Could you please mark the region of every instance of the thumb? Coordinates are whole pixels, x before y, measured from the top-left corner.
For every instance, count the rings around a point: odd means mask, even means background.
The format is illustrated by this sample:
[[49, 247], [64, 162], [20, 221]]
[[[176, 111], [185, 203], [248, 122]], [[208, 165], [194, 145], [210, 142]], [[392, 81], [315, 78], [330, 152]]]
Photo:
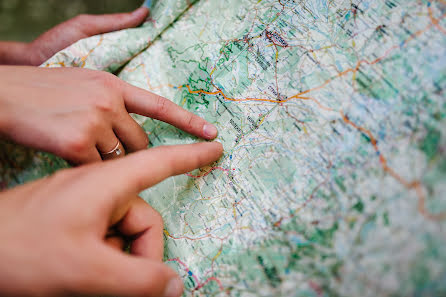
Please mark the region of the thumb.
[[128, 255], [107, 246], [105, 246], [105, 251], [101, 250], [100, 257], [96, 254], [94, 262], [95, 267], [89, 270], [99, 272], [96, 276], [89, 275], [85, 285], [81, 284], [77, 286], [83, 288], [82, 293], [89, 295], [123, 296], [136, 297], [142, 296], [153, 297], [180, 297], [183, 292], [183, 282], [173, 270], [161, 262], [145, 258]]
[[100, 15], [82, 15], [75, 18], [72, 21], [76, 22], [76, 25], [80, 28], [82, 32], [89, 36], [116, 31], [129, 28], [135, 27], [139, 25], [148, 17], [149, 13], [149, 9], [146, 7], [142, 7], [130, 13], [123, 13]]

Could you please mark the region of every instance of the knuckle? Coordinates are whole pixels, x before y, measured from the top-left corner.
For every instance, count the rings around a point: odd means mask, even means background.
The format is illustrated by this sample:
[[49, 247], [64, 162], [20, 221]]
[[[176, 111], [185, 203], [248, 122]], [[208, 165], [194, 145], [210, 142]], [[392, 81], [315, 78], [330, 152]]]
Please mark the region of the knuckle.
[[113, 89], [114, 91], [119, 85], [119, 80], [112, 74], [106, 72], [100, 71], [92, 71], [91, 74], [93, 80], [107, 90]]
[[104, 126], [103, 121], [102, 111], [108, 108], [108, 106], [104, 104], [100, 106], [98, 106], [89, 113], [85, 121], [83, 129], [83, 134], [86, 135], [92, 135], [99, 130]]
[[87, 133], [79, 133], [75, 135], [71, 135], [71, 137], [69, 137], [65, 143], [65, 151], [68, 151], [70, 155], [78, 156], [78, 155], [83, 153], [88, 149], [90, 145], [90, 141], [89, 137]]
[[197, 123], [197, 117], [195, 115], [191, 114], [189, 114], [187, 120], [185, 128], [190, 131], [191, 130], [193, 130]]
[[168, 102], [165, 98], [162, 97], [157, 95], [156, 98], [156, 113], [157, 117], [163, 117], [167, 115], [169, 109]]
[[119, 93], [119, 81], [114, 75], [97, 71], [97, 73], [92, 73], [91, 79], [97, 87], [99, 85], [100, 87], [95, 96], [94, 104], [97, 109], [102, 112], [112, 113], [116, 113], [119, 109], [120, 105], [118, 98], [122, 98], [118, 95]]
[[119, 82], [120, 82], [118, 78], [112, 74], [104, 72], [103, 72], [101, 76], [101, 79], [103, 86], [107, 87], [108, 89], [117, 90], [117, 89], [119, 86]]
[[118, 105], [116, 101], [113, 96], [109, 96], [99, 95], [95, 101], [95, 104], [94, 109], [92, 113], [93, 114], [92, 119], [91, 118], [92, 123], [97, 124], [102, 120], [102, 114], [113, 114], [117, 113], [118, 109]]

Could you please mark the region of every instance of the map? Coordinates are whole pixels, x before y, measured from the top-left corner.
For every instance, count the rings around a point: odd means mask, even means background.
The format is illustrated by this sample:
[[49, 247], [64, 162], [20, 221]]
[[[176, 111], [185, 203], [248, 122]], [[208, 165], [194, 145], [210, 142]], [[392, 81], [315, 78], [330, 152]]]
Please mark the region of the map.
[[[84, 67], [112, 72], [129, 83], [162, 95], [214, 123], [220, 131], [218, 139], [226, 148], [223, 158], [211, 166], [170, 179], [142, 193], [142, 197], [161, 213], [165, 221], [165, 261], [183, 277], [187, 296], [446, 296], [446, 75], [446, 1], [406, 0], [166, 0], [146, 2], [151, 8], [151, 18], [141, 27], [93, 37], [79, 42], [53, 57], [43, 67]], [[1, 169], [2, 187], [10, 187], [51, 173], [68, 165], [54, 156], [5, 144], [1, 159], [8, 159], [11, 166]], [[134, 116], [147, 132], [154, 146], [195, 142], [199, 140], [161, 122]]]

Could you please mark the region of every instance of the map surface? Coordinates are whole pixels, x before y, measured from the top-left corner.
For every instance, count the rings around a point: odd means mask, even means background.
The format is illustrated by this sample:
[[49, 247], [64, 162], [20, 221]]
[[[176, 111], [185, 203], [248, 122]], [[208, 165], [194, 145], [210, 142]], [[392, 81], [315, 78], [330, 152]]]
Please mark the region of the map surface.
[[[142, 197], [161, 213], [165, 221], [165, 260], [184, 277], [187, 296], [446, 296], [446, 290], [446, 82], [446, 2], [418, 0], [326, 0], [203, 0], [199, 1], [170, 0], [151, 3], [152, 17], [143, 27], [88, 38], [59, 53], [43, 67], [83, 67], [114, 72], [125, 81], [164, 96], [216, 124], [225, 150], [224, 157], [212, 166], [170, 179], [142, 193]], [[11, 167], [1, 169], [3, 187], [12, 186], [50, 173], [68, 165], [51, 155], [30, 152], [7, 143], [9, 151], [1, 157], [10, 159]], [[192, 143], [198, 140], [163, 123], [135, 116], [148, 133], [153, 145]]]

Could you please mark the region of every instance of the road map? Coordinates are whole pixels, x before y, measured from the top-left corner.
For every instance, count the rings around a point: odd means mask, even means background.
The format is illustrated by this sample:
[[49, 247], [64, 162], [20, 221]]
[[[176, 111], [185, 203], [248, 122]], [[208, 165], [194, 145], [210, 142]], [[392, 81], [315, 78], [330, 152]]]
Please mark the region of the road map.
[[[446, 58], [446, 1], [408, 0], [165, 0], [145, 3], [151, 6], [152, 16], [142, 27], [93, 37], [79, 42], [53, 57], [43, 67], [84, 67], [112, 72], [128, 82], [166, 97], [215, 124], [220, 132], [218, 139], [226, 148], [223, 158], [211, 166], [170, 179], [142, 193], [142, 197], [161, 213], [165, 222], [165, 261], [183, 277], [188, 296], [446, 296]], [[16, 185], [51, 173], [68, 165], [55, 157], [6, 144], [10, 166], [1, 171], [3, 187]], [[154, 146], [200, 141], [166, 124], [139, 116], [134, 116], [147, 132]]]

